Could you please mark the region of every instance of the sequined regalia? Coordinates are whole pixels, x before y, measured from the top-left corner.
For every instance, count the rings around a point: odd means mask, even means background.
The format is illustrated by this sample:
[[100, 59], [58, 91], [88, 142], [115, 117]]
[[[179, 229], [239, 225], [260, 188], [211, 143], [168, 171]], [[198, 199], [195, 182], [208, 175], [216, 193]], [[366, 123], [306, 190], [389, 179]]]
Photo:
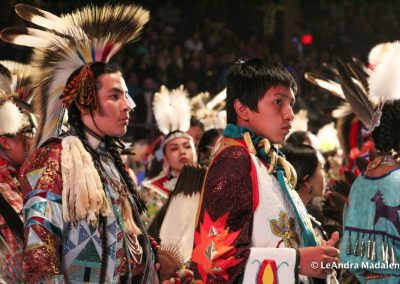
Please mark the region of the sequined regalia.
[[351, 272], [355, 274], [362, 283], [399, 283], [400, 279], [398, 256], [400, 255], [400, 220], [399, 216], [400, 206], [399, 190], [400, 172], [398, 168], [379, 177], [369, 177], [364, 174], [360, 175], [353, 184], [345, 211], [341, 260]]
[[[316, 245], [310, 222], [303, 205], [297, 193], [287, 185], [290, 180], [289, 173], [284, 174], [283, 168], [277, 165], [271, 173], [271, 164], [276, 165], [266, 156], [272, 151], [278, 153], [274, 146], [267, 152], [265, 147], [257, 148], [253, 145], [265, 145], [265, 139], [258, 137], [249, 129], [228, 124], [224, 136], [215, 153], [205, 181], [198, 221], [194, 238], [194, 247], [192, 255], [192, 261], [196, 279], [201, 283], [295, 283], [298, 277], [297, 271], [298, 261], [296, 249], [300, 247]], [[281, 165], [288, 169], [288, 165], [280, 158]]]
[[[99, 283], [99, 277], [101, 268], [103, 251], [100, 228], [83, 219], [73, 223], [64, 221], [62, 198], [63, 186], [62, 165], [61, 161], [64, 149], [62, 139], [54, 139], [36, 150], [29, 158], [20, 171], [24, 178], [21, 182], [21, 187], [25, 196], [24, 214], [25, 218], [25, 258], [28, 262], [26, 271], [28, 283], [35, 283], [47, 280], [54, 281], [45, 283]], [[126, 186], [112, 159], [108, 155], [104, 147], [104, 142], [93, 138], [88, 134], [91, 148], [97, 153], [101, 163], [100, 179], [103, 183], [107, 201], [110, 206], [110, 212], [107, 218], [107, 260], [106, 283], [121, 283], [125, 279], [133, 279], [135, 283], [155, 283], [154, 268], [154, 258], [149, 241], [144, 232], [134, 200], [130, 200], [135, 223], [139, 226], [143, 234], [136, 237], [136, 246], [133, 253], [129, 252], [127, 234], [121, 210], [123, 199], [120, 187]]]

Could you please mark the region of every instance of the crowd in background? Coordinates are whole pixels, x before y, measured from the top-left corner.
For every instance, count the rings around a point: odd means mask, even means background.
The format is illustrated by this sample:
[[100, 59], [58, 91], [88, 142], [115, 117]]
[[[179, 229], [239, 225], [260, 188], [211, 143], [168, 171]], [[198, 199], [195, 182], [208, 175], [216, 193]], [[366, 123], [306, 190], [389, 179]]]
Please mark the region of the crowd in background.
[[[163, 84], [170, 88], [176, 88], [182, 83], [192, 96], [200, 92], [208, 91], [211, 95], [215, 95], [225, 87], [226, 73], [231, 64], [241, 58], [275, 58], [286, 64], [298, 82], [299, 88], [295, 109], [309, 109], [310, 129], [314, 132], [331, 119], [323, 115], [321, 110], [339, 104], [338, 100], [314, 87], [305, 80], [303, 74], [307, 71], [321, 71], [322, 62], [332, 63], [336, 56], [344, 57], [355, 56], [365, 61], [368, 51], [378, 42], [396, 40], [398, 23], [396, 16], [400, 10], [400, 5], [397, 1], [371, 2], [363, 1], [273, 1], [269, 3], [262, 1], [244, 1], [233, 4], [229, 1], [201, 1], [197, 3], [177, 3], [173, 1], [154, 1], [136, 1], [150, 9], [152, 19], [144, 30], [140, 41], [125, 48], [113, 60], [122, 67], [131, 96], [136, 100], [138, 107], [134, 113], [130, 130], [128, 131], [129, 139], [156, 138], [156, 128], [151, 112], [151, 97]], [[78, 6], [97, 2], [85, 0], [79, 3], [58, 1], [33, 0], [24, 2], [46, 9], [50, 7], [55, 14], [73, 10]], [[1, 59], [11, 59], [27, 62], [31, 50], [22, 47], [10, 48], [8, 44], [0, 43]], [[296, 30], [284, 31], [285, 14], [290, 2], [294, 2], [300, 9], [295, 24]], [[303, 34], [313, 34], [313, 44], [299, 47], [295, 41], [292, 48], [296, 52], [285, 52], [292, 47], [284, 47], [284, 33], [290, 33], [290, 37], [300, 40]], [[8, 1], [9, 9], [2, 9], [0, 20], [1, 26], [14, 25], [21, 22], [11, 11], [15, 1]]]

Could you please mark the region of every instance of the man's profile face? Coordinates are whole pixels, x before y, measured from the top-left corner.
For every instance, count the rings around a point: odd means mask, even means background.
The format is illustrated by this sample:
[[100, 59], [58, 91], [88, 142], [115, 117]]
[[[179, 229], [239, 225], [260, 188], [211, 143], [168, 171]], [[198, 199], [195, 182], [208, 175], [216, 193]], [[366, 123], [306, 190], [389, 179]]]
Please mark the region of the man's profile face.
[[278, 85], [272, 87], [267, 90], [265, 95], [258, 103], [258, 112], [250, 110], [248, 125], [255, 133], [270, 140], [273, 144], [279, 144], [284, 142], [291, 129], [291, 123], [294, 117], [292, 106], [295, 100], [293, 92], [290, 88], [282, 85]]
[[[101, 134], [114, 137], [118, 137], [122, 136], [126, 133], [129, 120], [129, 113], [131, 110], [131, 105], [127, 99], [128, 93], [127, 87], [121, 73], [117, 72], [118, 73], [104, 74], [98, 77], [98, 84], [99, 88], [97, 92], [98, 100], [98, 110], [93, 112], [93, 119], [96, 125], [95, 128], [98, 128], [102, 132]], [[84, 113], [83, 116], [92, 115], [89, 113]], [[98, 130], [92, 129], [96, 132]]]

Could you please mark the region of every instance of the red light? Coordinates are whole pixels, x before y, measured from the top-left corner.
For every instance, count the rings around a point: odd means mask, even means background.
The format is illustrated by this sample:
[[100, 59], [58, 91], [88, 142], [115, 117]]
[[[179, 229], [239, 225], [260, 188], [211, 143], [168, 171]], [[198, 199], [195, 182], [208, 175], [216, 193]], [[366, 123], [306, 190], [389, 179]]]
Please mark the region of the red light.
[[311, 34], [306, 34], [302, 35], [301, 41], [303, 45], [309, 45], [313, 43], [313, 35]]

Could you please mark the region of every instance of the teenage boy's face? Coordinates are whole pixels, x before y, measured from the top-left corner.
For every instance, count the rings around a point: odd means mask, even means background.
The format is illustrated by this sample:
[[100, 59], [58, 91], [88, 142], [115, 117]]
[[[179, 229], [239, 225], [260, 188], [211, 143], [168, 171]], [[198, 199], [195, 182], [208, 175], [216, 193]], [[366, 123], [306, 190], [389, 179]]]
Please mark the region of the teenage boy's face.
[[294, 114], [292, 108], [295, 100], [293, 92], [290, 88], [280, 85], [274, 86], [267, 90], [265, 95], [258, 103], [258, 112], [250, 110], [248, 125], [255, 133], [270, 140], [273, 144], [280, 144], [284, 142], [291, 129], [291, 123], [294, 117]]
[[[131, 110], [131, 106], [127, 99], [128, 93], [127, 87], [121, 73], [113, 73], [109, 74], [104, 74], [98, 77], [98, 81], [100, 88], [97, 92], [99, 106], [98, 110], [93, 112], [93, 119], [95, 123], [93, 131], [102, 136], [107, 135], [107, 136], [118, 137], [122, 136], [126, 133], [129, 120], [129, 113]], [[82, 116], [90, 116], [90, 112], [86, 114]]]

